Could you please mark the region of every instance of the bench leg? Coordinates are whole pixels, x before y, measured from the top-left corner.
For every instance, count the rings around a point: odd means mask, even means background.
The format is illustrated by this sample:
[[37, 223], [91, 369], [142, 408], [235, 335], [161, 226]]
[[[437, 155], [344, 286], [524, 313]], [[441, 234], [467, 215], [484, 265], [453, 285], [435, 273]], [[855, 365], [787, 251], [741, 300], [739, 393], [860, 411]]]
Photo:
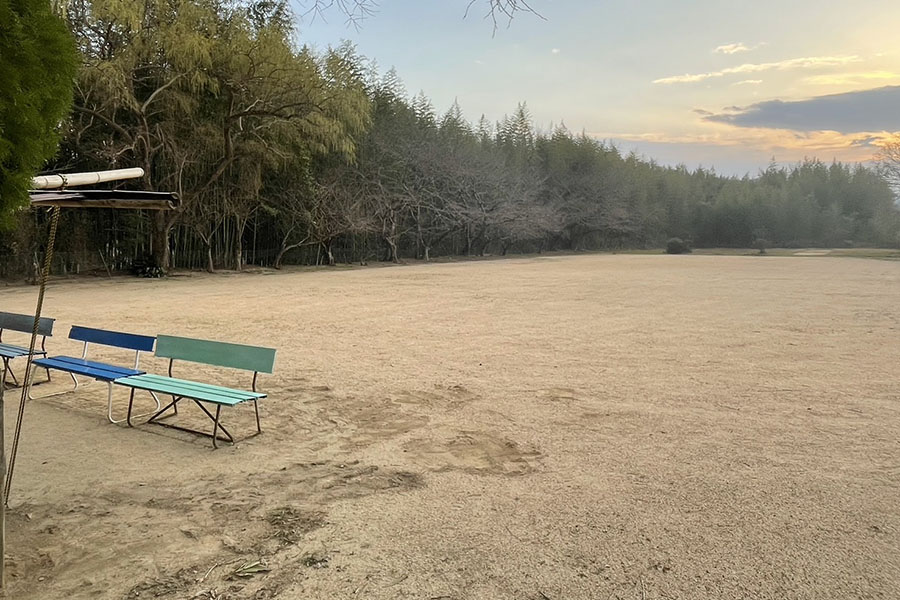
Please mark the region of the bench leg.
[[[149, 423], [156, 422], [166, 412], [171, 408], [175, 411], [175, 414], [177, 414], [177, 403], [183, 399], [183, 397], [172, 396], [173, 400], [163, 408], [159, 408], [147, 421]], [[159, 404], [158, 397], [152, 392], [151, 393]]]
[[[9, 360], [8, 356], [3, 358], [4, 368], [5, 372], [9, 375], [12, 380], [11, 388], [19, 387], [19, 383], [16, 377], [14, 372], [12, 370], [9, 365]], [[3, 386], [7, 385], [5, 381]]]
[[257, 429], [257, 433], [262, 433], [261, 427], [260, 425], [260, 421], [257, 398], [253, 400], [255, 410]]
[[[55, 392], [39, 396], [34, 396], [32, 392], [33, 386], [29, 388], [28, 397], [31, 400], [37, 400], [44, 399], [65, 394], [76, 391], [80, 387], [88, 385], [79, 381], [73, 373], [68, 373], [74, 384], [73, 388]], [[50, 381], [49, 374], [49, 369], [47, 369], [48, 373], [48, 381]], [[34, 370], [31, 377], [34, 378]], [[37, 367], [35, 364], [35, 371]]]
[[[174, 397], [173, 401], [155, 413], [147, 422], [177, 430], [201, 435], [206, 437], [213, 437], [213, 447], [218, 449], [217, 440], [222, 440], [234, 444], [235, 442], [234, 438], [226, 428], [222, 425], [220, 420], [221, 406], [217, 404], [215, 415], [198, 400], [190, 398], [214, 424], [213, 432], [212, 436], [209, 433], [159, 421], [162, 415], [171, 408], [174, 410], [180, 401], [187, 398], [183, 396]], [[225, 437], [219, 437], [220, 432]]]
[[221, 405], [217, 405], [212, 436], [212, 442], [214, 449], [218, 449], [216, 436], [219, 425], [219, 419], [220, 415]]
[[130, 392], [128, 409], [127, 414], [126, 420], [129, 427], [134, 427], [131, 421], [133, 405], [133, 401], [135, 392], [135, 388], [131, 388]]
[[[4, 384], [5, 387], [10, 388], [17, 388], [22, 387], [23, 383], [18, 380], [14, 372], [10, 367], [9, 362], [12, 358], [8, 357], [3, 357], [4, 370], [7, 370], [9, 376], [12, 380], [12, 384]], [[38, 382], [41, 384], [51, 381], [50, 369], [45, 367], [47, 375], [46, 381]], [[36, 352], [34, 357], [42, 357], [46, 355], [42, 352]], [[38, 383], [34, 381], [33, 372], [32, 374], [31, 385], [37, 385]], [[27, 378], [27, 372], [26, 374], [26, 380]]]
[[[221, 430], [226, 437], [226, 441], [230, 442], [233, 446], [235, 442], [233, 437], [221, 423], [220, 420], [221, 403], [216, 405], [216, 413], [214, 415], [200, 402], [195, 399], [192, 399], [197, 406], [214, 422], [214, 428], [212, 437], [214, 448], [218, 448], [217, 443], [217, 431]], [[203, 432], [194, 432], [198, 434]]]
[[134, 426], [131, 421], [132, 418], [139, 418], [154, 414], [160, 409], [160, 402], [158, 396], [153, 392], [150, 393], [156, 403], [156, 408], [152, 411], [138, 415], [132, 415], [133, 408], [134, 392], [135, 388], [131, 388], [131, 393], [129, 399], [129, 406], [126, 418], [117, 420], [113, 418], [112, 410], [113, 382], [108, 382], [108, 409], [107, 416], [110, 423], [117, 424], [124, 422], [130, 427]]

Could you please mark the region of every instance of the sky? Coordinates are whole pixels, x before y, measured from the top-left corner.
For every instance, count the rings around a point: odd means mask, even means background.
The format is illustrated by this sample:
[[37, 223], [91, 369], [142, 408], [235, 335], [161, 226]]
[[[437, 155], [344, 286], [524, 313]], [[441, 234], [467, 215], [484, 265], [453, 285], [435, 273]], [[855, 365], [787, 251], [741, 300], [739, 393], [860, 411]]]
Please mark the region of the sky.
[[[878, 144], [900, 130], [900, 2], [893, 0], [674, 1], [670, 0], [530, 0], [538, 15], [521, 13], [494, 31], [491, 21], [484, 18], [488, 0], [477, 0], [466, 16], [467, 0], [381, 0], [377, 12], [354, 27], [336, 8], [325, 13], [325, 18], [300, 18], [299, 41], [320, 50], [348, 39], [383, 72], [394, 66], [412, 95], [424, 90], [440, 115], [457, 99], [466, 117], [475, 123], [482, 114], [496, 122], [525, 101], [537, 127], [547, 129], [556, 124], [614, 143], [625, 152], [633, 150], [662, 164], [707, 167], [728, 175], [754, 175], [771, 163], [792, 164], [807, 158], [865, 163], [878, 154]], [[304, 13], [304, 0], [293, 0], [298, 13]]]

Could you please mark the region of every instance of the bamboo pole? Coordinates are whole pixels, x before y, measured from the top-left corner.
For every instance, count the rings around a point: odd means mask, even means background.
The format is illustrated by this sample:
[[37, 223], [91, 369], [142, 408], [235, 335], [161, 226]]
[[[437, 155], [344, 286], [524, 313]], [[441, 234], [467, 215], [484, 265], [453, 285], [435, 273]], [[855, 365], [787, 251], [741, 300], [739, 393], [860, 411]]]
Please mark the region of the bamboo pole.
[[35, 176], [32, 181], [33, 189], [54, 189], [87, 185], [93, 185], [105, 182], [139, 178], [144, 175], [144, 170], [140, 168], [129, 168], [124, 169], [57, 175]]

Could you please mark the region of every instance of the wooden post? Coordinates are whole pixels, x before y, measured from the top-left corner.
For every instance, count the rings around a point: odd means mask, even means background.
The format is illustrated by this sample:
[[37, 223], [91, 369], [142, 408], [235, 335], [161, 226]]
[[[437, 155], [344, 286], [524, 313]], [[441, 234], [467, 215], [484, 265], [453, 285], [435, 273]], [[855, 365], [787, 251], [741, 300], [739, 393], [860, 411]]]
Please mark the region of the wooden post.
[[[5, 530], [6, 508], [5, 486], [0, 484], [0, 595], [5, 596], [6, 582], [5, 559]], [[6, 476], [6, 468], [4, 410], [4, 401], [3, 399], [6, 386], [6, 369], [4, 365], [0, 379], [0, 482], [5, 482]]]

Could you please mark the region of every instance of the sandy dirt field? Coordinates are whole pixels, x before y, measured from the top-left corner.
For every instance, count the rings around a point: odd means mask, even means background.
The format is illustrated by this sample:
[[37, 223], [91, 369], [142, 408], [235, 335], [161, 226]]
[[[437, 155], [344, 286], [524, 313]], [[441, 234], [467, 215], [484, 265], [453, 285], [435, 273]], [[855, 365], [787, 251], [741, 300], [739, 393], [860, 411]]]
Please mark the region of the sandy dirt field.
[[[270, 397], [261, 404], [264, 434], [213, 452], [209, 441], [148, 424], [130, 429], [105, 422], [105, 385], [93, 384], [76, 393], [29, 403], [11, 501], [8, 532], [9, 597], [24, 600], [76, 598], [121, 599], [407, 598], [426, 599], [801, 599], [898, 598], [900, 591], [900, 262], [836, 258], [595, 255], [326, 271], [178, 276], [167, 280], [87, 279], [54, 283], [48, 290], [44, 314], [58, 318], [50, 353], [77, 355], [81, 346], [64, 339], [72, 323], [149, 334], [168, 333], [277, 347], [276, 374], [260, 379]], [[232, 385], [250, 385], [246, 375], [181, 363], [174, 374]], [[0, 288], [0, 311], [33, 311], [36, 287]], [[254, 432], [252, 406], [222, 412], [236, 435]], [[128, 365], [129, 355], [112, 351], [91, 355]], [[12, 423], [18, 396], [8, 393], [6, 419]], [[150, 356], [143, 366], [163, 374], [166, 364]], [[36, 394], [64, 388], [60, 374]], [[116, 408], [124, 410], [128, 396], [119, 389]]]

